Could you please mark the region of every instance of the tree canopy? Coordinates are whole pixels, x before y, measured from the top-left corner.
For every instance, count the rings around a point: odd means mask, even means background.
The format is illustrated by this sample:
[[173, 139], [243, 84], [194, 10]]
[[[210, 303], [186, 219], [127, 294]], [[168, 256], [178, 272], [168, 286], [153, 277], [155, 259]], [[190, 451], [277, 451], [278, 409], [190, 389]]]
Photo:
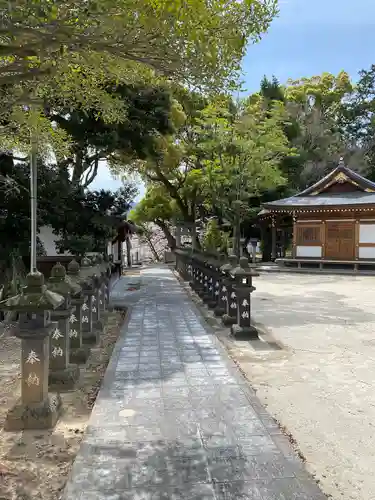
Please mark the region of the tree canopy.
[[[30, 90], [42, 81], [48, 87], [59, 86], [62, 94], [83, 95], [89, 88], [95, 95], [95, 87], [107, 73], [129, 82], [155, 74], [196, 87], [208, 89], [220, 89], [231, 84], [238, 71], [247, 43], [257, 41], [266, 30], [277, 11], [277, 0], [212, 1], [194, 0], [188, 3], [174, 0], [88, 0], [84, 2], [38, 0], [31, 2], [24, 0], [13, 2], [2, 0], [0, 6], [2, 12], [0, 85], [18, 85], [14, 103], [27, 100]], [[86, 88], [79, 90], [83, 81]]]
[[[123, 169], [127, 172], [137, 171], [149, 185], [148, 193], [137, 208], [139, 217], [154, 222], [163, 219], [163, 224], [171, 226], [178, 221], [191, 223], [195, 221], [218, 221], [220, 229], [223, 223], [235, 229], [239, 213], [243, 226], [250, 226], [263, 202], [294, 194], [315, 182], [336, 166], [343, 155], [348, 166], [373, 179], [375, 174], [374, 149], [375, 70], [373, 65], [369, 70], [361, 71], [358, 83], [354, 84], [347, 73], [343, 71], [336, 75], [326, 73], [308, 78], [304, 77], [281, 85], [275, 77], [264, 77], [260, 84], [259, 92], [237, 101], [225, 94], [205, 96], [175, 89], [173, 96], [180, 105], [179, 121], [174, 123], [174, 133], [154, 137], [160, 152], [145, 161], [125, 162], [114, 166], [115, 172]], [[156, 204], [155, 189], [158, 193]]]

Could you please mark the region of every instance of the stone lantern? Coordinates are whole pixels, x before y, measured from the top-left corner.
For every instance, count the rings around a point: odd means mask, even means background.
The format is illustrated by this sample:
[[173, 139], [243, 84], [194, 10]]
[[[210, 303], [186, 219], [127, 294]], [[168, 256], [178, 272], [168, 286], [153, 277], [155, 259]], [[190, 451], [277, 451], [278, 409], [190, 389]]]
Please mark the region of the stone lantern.
[[48, 394], [48, 381], [50, 350], [50, 334], [56, 327], [56, 323], [51, 323], [51, 312], [64, 305], [64, 297], [47, 289], [44, 283], [44, 276], [38, 272], [34, 272], [27, 275], [26, 280], [26, 285], [20, 294], [1, 303], [2, 309], [18, 312], [19, 320], [14, 332], [17, 337], [21, 339], [21, 398], [7, 414], [4, 429], [10, 431], [52, 428], [60, 416], [61, 400], [59, 394]]
[[52, 269], [48, 284], [48, 289], [63, 296], [64, 300], [62, 304], [51, 313], [51, 320], [57, 322], [57, 326], [52, 332], [50, 344], [50, 371], [49, 380], [51, 385], [59, 390], [71, 390], [79, 378], [79, 369], [78, 365], [70, 363], [70, 322], [72, 315], [71, 295], [76, 295], [81, 292], [81, 288], [70, 280], [66, 280], [66, 272], [65, 267], [58, 262]]
[[73, 294], [71, 298], [71, 302], [72, 310], [69, 323], [70, 333], [70, 362], [80, 364], [84, 364], [89, 356], [90, 350], [89, 346], [83, 343], [82, 326], [82, 307], [84, 303], [84, 296], [82, 287], [80, 284], [81, 277], [80, 276], [80, 264], [74, 259], [68, 264], [67, 271], [67, 279], [79, 287], [79, 293]]
[[195, 252], [193, 257], [195, 265], [195, 279], [193, 288], [194, 290], [199, 296], [204, 293], [204, 271], [203, 273], [204, 265], [204, 258], [202, 254], [197, 252]]
[[251, 325], [251, 294], [255, 289], [252, 283], [252, 278], [260, 275], [249, 267], [248, 260], [245, 256], [240, 258], [239, 266], [232, 270], [231, 273], [235, 281], [234, 290], [236, 294], [237, 304], [237, 323], [231, 326], [231, 332], [234, 337], [251, 338], [258, 338], [257, 330]]
[[108, 304], [107, 301], [107, 294], [109, 282], [109, 279], [107, 275], [107, 264], [105, 263], [102, 255], [98, 253], [97, 260], [97, 264], [101, 274], [101, 284], [99, 302], [99, 307], [101, 312], [104, 313], [106, 312]]
[[220, 284], [222, 276], [221, 273], [221, 267], [225, 261], [226, 255], [222, 253], [214, 257], [215, 259], [212, 264], [211, 282], [211, 286], [209, 289], [211, 293], [211, 297], [207, 304], [210, 309], [215, 309], [219, 303], [220, 297]]
[[227, 304], [228, 302], [226, 281], [229, 277], [228, 273], [236, 266], [237, 262], [237, 257], [234, 255], [230, 255], [227, 262], [222, 265], [219, 270], [220, 272], [218, 280], [219, 286], [218, 288], [219, 292], [219, 296], [216, 308], [214, 310], [214, 314], [219, 317], [223, 316], [227, 311]]
[[216, 263], [216, 256], [214, 257], [207, 253], [205, 260], [205, 279], [204, 284], [205, 286], [203, 295], [201, 297], [204, 303], [208, 304], [212, 302], [214, 295], [214, 279]]
[[92, 278], [92, 281], [94, 289], [94, 293], [92, 297], [92, 305], [93, 327], [96, 330], [101, 330], [103, 326], [101, 321], [100, 306], [101, 294], [102, 282], [102, 278], [100, 269], [94, 267], [94, 274]]
[[199, 274], [198, 265], [197, 256], [196, 252], [192, 252], [191, 257], [191, 279], [189, 282], [190, 287], [195, 291], [198, 284], [198, 272]]
[[226, 311], [222, 318], [223, 324], [227, 326], [235, 324], [237, 320], [237, 299], [236, 293], [234, 289], [235, 280], [233, 275], [233, 271], [236, 267], [238, 260], [237, 256], [233, 255], [229, 255], [229, 262], [230, 266], [225, 269], [226, 274], [223, 280], [222, 291], [222, 297], [226, 294]]

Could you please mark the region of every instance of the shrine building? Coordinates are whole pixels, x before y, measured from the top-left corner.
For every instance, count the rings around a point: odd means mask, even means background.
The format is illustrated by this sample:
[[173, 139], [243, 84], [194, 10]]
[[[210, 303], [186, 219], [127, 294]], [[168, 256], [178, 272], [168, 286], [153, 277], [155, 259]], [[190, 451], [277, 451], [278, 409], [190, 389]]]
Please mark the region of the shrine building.
[[[361, 268], [375, 268], [375, 183], [346, 167], [341, 159], [338, 167], [314, 185], [291, 197], [263, 204], [259, 217], [260, 223], [271, 228], [272, 248], [272, 260], [283, 265], [305, 267], [353, 266], [355, 270]], [[283, 233], [288, 225], [292, 228], [291, 256], [287, 256], [284, 251], [279, 259], [277, 250], [278, 232]]]

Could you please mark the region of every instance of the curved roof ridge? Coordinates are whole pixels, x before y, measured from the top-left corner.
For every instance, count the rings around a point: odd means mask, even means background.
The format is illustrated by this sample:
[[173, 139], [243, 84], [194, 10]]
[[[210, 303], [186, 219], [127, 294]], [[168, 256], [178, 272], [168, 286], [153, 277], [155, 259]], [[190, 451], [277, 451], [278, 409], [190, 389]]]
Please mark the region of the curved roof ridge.
[[342, 173], [357, 183], [365, 189], [368, 188], [375, 190], [375, 183], [367, 179], [361, 175], [351, 169], [344, 164], [343, 158], [340, 158], [339, 165], [324, 177], [309, 187], [293, 196], [298, 197], [308, 195], [312, 193], [317, 190], [322, 189], [340, 173]]

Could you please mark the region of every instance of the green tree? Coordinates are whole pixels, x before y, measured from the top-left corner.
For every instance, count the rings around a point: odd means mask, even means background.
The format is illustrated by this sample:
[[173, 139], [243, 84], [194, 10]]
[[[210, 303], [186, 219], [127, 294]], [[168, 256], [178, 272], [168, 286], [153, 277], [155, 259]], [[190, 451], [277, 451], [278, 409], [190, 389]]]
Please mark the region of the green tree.
[[235, 215], [244, 218], [249, 210], [249, 200], [262, 190], [284, 182], [278, 168], [279, 161], [290, 152], [282, 126], [284, 118], [282, 103], [274, 104], [267, 109], [259, 95], [237, 103], [224, 96], [219, 96], [214, 99], [208, 100], [197, 95], [185, 92], [178, 96], [183, 113], [176, 114], [179, 119], [174, 121], [176, 132], [172, 135], [163, 136], [159, 135], [156, 139], [160, 154], [143, 162], [117, 164], [126, 171], [137, 171], [145, 180], [162, 189], [163, 196], [167, 196], [173, 200], [183, 222], [194, 224], [197, 218], [204, 218], [211, 214], [217, 216], [221, 222], [226, 220], [233, 224]]
[[371, 180], [375, 180], [375, 65], [371, 65], [369, 69], [360, 71], [358, 83], [354, 87], [353, 91], [349, 97], [342, 102], [341, 113], [339, 119], [342, 132], [348, 146], [353, 154], [353, 163], [359, 164], [363, 171]]
[[347, 163], [351, 163], [351, 152], [343, 136], [340, 124], [342, 102], [350, 96], [353, 88], [348, 74], [342, 71], [337, 76], [327, 73], [309, 78], [303, 78], [294, 81], [290, 80], [284, 90], [285, 106], [288, 112], [291, 122], [297, 125], [296, 133], [291, 139], [291, 143], [298, 151], [298, 161], [295, 165], [295, 170], [291, 169], [289, 179], [293, 190], [302, 189], [316, 181], [337, 166], [340, 156], [346, 156]]
[[[172, 99], [168, 90], [162, 87], [149, 87], [125, 85], [118, 85], [114, 84], [107, 84], [106, 91], [110, 97], [120, 99], [125, 109], [122, 122], [106, 123], [98, 114], [99, 110], [92, 110], [86, 111], [80, 108], [70, 111], [66, 108], [59, 108], [59, 101], [52, 101], [48, 115], [50, 119], [58, 123], [61, 129], [71, 137], [71, 147], [68, 155], [60, 159], [58, 165], [68, 178], [70, 174], [73, 185], [89, 186], [96, 176], [100, 162], [110, 159], [111, 155], [120, 150], [126, 157], [136, 159], [144, 159], [155, 155], [155, 133], [162, 134], [172, 133], [173, 129], [171, 118]], [[54, 110], [57, 103], [58, 113]]]
[[117, 155], [113, 155], [111, 159], [111, 167], [114, 173], [118, 175], [139, 174], [144, 181], [152, 187], [152, 193], [155, 189], [169, 200], [174, 200], [176, 215], [186, 222], [194, 223], [196, 217], [200, 191], [200, 181], [199, 172], [201, 157], [198, 148], [199, 135], [195, 129], [198, 122], [200, 112], [204, 107], [206, 101], [200, 94], [188, 92], [178, 88], [174, 96], [179, 100], [174, 99], [171, 114], [174, 131], [170, 134], [155, 134], [154, 139], [155, 149], [154, 154], [143, 160], [129, 158], [123, 151], [119, 150]]
[[129, 214], [129, 219], [143, 229], [143, 233], [146, 238], [150, 239], [153, 231], [152, 224], [154, 224], [161, 229], [172, 251], [176, 246], [176, 241], [173, 232], [173, 227], [175, 220], [179, 213], [176, 203], [167, 193], [163, 185], [154, 184], [149, 186], [143, 198]]
[[[257, 41], [262, 33], [266, 31], [277, 11], [276, 0], [213, 1], [193, 0], [188, 3], [174, 0], [110, 0], [78, 2], [67, 1], [53, 2], [46, 0], [8, 2], [1, 0], [0, 7], [2, 13], [0, 85], [20, 85], [15, 94], [20, 101], [27, 99], [29, 90], [38, 81], [61, 87], [61, 94], [70, 93], [90, 98], [89, 88], [96, 96], [102, 76], [108, 73], [134, 82], [134, 75], [149, 77], [155, 73], [196, 87], [217, 88], [230, 84], [240, 69], [240, 63], [249, 41]], [[85, 80], [86, 88], [80, 90], [81, 76]], [[92, 68], [96, 68], [94, 76], [90, 75]]]
[[218, 221], [214, 218], [210, 218], [206, 224], [204, 229], [203, 240], [203, 248], [207, 251], [216, 252], [218, 251], [227, 253], [228, 249], [228, 233], [223, 232], [219, 227]]
[[134, 184], [130, 183], [113, 192], [108, 190], [90, 191], [83, 191], [79, 189], [68, 189], [54, 198], [43, 201], [43, 207], [49, 214], [47, 221], [54, 229], [55, 234], [59, 236], [60, 240], [58, 245], [60, 251], [68, 251], [82, 255], [90, 251], [105, 251], [107, 241], [114, 236], [117, 225], [125, 219], [138, 190]]
[[222, 98], [210, 103], [202, 113], [202, 119], [200, 125], [202, 136], [201, 148], [206, 154], [200, 174], [202, 180], [204, 201], [220, 218], [230, 222], [235, 231], [234, 240], [236, 246], [235, 251], [239, 253], [240, 222], [252, 216], [251, 200], [263, 191], [277, 186], [285, 182], [279, 169], [280, 163], [285, 156], [292, 153], [283, 130], [285, 115], [283, 104], [275, 101], [267, 107], [262, 97], [257, 94], [246, 99], [235, 102], [227, 98]]

